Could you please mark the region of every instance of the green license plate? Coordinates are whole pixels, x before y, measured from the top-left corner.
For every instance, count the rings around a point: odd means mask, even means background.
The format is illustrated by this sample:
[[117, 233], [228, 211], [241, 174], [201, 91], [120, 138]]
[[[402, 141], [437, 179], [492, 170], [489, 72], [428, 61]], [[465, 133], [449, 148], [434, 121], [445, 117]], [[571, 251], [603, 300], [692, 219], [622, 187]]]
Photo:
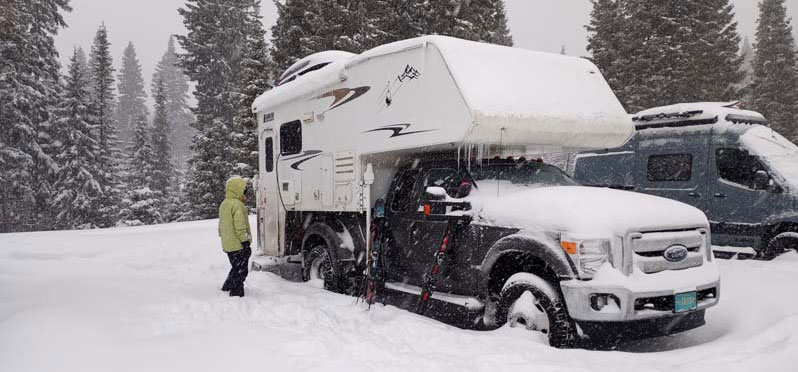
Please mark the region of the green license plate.
[[674, 312], [678, 313], [696, 309], [697, 307], [697, 301], [696, 292], [692, 292], [678, 293], [674, 295]]

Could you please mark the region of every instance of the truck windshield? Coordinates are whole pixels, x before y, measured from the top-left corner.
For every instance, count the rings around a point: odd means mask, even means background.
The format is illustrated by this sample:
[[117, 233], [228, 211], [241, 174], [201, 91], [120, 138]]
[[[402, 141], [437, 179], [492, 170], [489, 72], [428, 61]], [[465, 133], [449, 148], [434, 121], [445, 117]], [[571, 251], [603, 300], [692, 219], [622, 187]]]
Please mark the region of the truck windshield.
[[534, 187], [561, 186], [575, 186], [580, 185], [558, 168], [548, 164], [533, 162], [523, 162], [521, 163], [495, 164], [486, 164], [472, 168], [471, 173], [479, 188], [480, 181], [489, 181], [493, 180], [502, 181], [507, 181], [513, 184]]
[[771, 173], [775, 173], [782, 181], [787, 183], [792, 190], [798, 191], [798, 146], [788, 140], [775, 131], [763, 126], [755, 126], [744, 133], [741, 137], [741, 141], [746, 148], [753, 154], [759, 157], [771, 169]]

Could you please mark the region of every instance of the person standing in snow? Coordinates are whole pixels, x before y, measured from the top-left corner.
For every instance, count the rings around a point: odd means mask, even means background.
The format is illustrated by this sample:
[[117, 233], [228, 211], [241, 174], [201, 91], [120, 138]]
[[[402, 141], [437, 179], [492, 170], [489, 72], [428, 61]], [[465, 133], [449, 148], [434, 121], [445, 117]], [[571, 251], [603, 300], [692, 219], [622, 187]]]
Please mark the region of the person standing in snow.
[[230, 296], [244, 297], [244, 282], [248, 273], [248, 262], [251, 255], [251, 236], [248, 218], [248, 210], [245, 204], [247, 200], [246, 196], [247, 180], [240, 177], [234, 176], [227, 180], [225, 200], [219, 205], [219, 235], [221, 239], [223, 251], [228, 255], [231, 266], [228, 276], [222, 287], [222, 291], [228, 291]]

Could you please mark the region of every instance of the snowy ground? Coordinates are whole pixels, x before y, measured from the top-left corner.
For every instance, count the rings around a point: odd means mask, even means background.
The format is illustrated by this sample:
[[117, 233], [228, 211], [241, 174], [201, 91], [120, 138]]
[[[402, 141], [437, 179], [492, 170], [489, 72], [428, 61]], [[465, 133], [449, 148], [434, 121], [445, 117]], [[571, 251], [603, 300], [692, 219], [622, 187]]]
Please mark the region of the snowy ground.
[[391, 307], [377, 307], [367, 311], [350, 297], [328, 293], [304, 283], [292, 283], [268, 273], [252, 273], [246, 284], [247, 298], [233, 300], [218, 290], [229, 264], [218, 247], [215, 220], [157, 226], [88, 231], [0, 234], [0, 371], [284, 371], [303, 370], [380, 371], [384, 370], [487, 371], [534, 370], [539, 371], [794, 371], [798, 369], [798, 254], [790, 253], [773, 262], [722, 261], [721, 304], [708, 311], [708, 325], [687, 333], [625, 345], [616, 350], [555, 350], [525, 332], [511, 327], [489, 332], [462, 330]]

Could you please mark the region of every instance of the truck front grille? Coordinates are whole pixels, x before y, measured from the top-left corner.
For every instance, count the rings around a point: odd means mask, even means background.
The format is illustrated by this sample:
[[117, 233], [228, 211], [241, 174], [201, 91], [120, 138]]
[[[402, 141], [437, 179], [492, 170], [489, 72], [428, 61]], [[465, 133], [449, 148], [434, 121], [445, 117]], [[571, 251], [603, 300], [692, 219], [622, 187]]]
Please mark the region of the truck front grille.
[[[633, 234], [630, 239], [633, 256], [633, 262], [643, 273], [654, 273], [666, 270], [677, 270], [701, 266], [704, 260], [707, 240], [705, 236], [706, 232], [698, 229], [692, 230], [650, 232]], [[674, 262], [665, 258], [665, 251], [674, 246], [683, 246], [687, 252], [686, 257]]]

